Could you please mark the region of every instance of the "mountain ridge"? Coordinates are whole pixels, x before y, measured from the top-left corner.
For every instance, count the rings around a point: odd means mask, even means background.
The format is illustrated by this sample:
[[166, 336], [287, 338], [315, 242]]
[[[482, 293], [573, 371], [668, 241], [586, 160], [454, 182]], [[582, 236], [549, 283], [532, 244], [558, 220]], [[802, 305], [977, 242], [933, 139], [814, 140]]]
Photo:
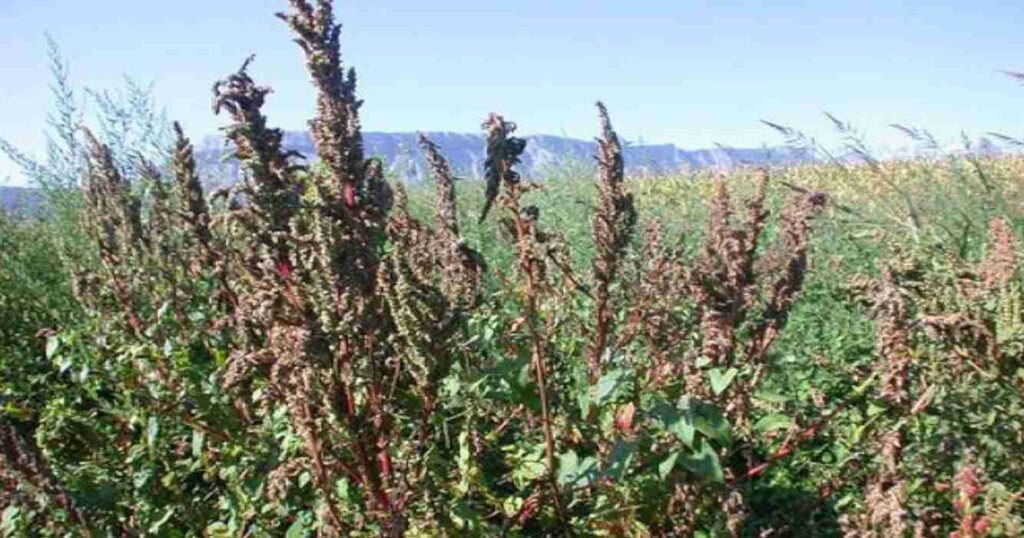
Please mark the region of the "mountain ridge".
[[7, 185], [0, 185], [0, 210], [8, 214], [25, 216], [35, 214], [43, 202], [43, 197], [42, 193], [38, 188], [30, 187]]
[[[631, 144], [626, 142], [623, 149], [627, 174], [663, 175], [713, 167], [732, 167], [742, 165], [790, 165], [815, 161], [808, 152], [789, 147], [743, 148], [723, 148], [686, 150], [671, 144]], [[524, 177], [532, 179], [579, 173], [591, 174], [595, 166], [596, 142], [555, 135], [524, 135], [527, 144], [519, 170]], [[418, 132], [364, 132], [366, 156], [383, 158], [386, 171], [391, 175], [409, 182], [423, 182], [429, 175], [428, 169], [417, 143]], [[485, 156], [485, 138], [481, 134], [436, 131], [424, 131], [425, 135], [438, 145], [456, 175], [463, 179], [482, 179]], [[198, 171], [208, 185], [217, 186], [233, 183], [239, 176], [239, 162], [233, 158], [232, 147], [219, 135], [209, 135], [200, 139], [195, 148]], [[0, 186], [0, 209], [15, 213], [33, 214], [42, 202], [41, 192], [31, 187]], [[283, 145], [286, 150], [295, 150], [312, 162], [316, 156], [315, 146], [309, 134], [303, 131], [283, 131]]]
[[[815, 160], [807, 151], [783, 146], [760, 148], [724, 148], [686, 150], [671, 144], [636, 144], [624, 143], [624, 151], [627, 173], [656, 175], [676, 173], [681, 171], [714, 167], [730, 167], [747, 164], [758, 165], [770, 164], [777, 165], [806, 163]], [[536, 134], [522, 136], [528, 141], [519, 170], [524, 177], [538, 179], [566, 168], [592, 168], [597, 150], [596, 142], [555, 135]], [[365, 132], [363, 136], [366, 156], [383, 158], [386, 170], [395, 177], [414, 182], [423, 181], [428, 175], [427, 165], [417, 146], [417, 132]], [[485, 157], [485, 138], [478, 134], [424, 130], [424, 135], [436, 143], [457, 175], [465, 179], [481, 179]], [[218, 136], [206, 136], [198, 143], [195, 152], [201, 169], [215, 174], [228, 181], [238, 176], [238, 163], [232, 159], [230, 147]], [[312, 162], [316, 155], [315, 146], [308, 133], [301, 131], [284, 131], [283, 136], [284, 149], [297, 151]]]

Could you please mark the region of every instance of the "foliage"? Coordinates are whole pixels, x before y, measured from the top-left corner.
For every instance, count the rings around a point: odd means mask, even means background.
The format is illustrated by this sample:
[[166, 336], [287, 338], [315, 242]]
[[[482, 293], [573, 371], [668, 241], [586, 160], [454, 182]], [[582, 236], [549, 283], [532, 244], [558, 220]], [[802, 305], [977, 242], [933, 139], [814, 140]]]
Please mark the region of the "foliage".
[[76, 127], [68, 143], [74, 165], [72, 250], [55, 247], [59, 235], [35, 232], [40, 223], [0, 220], [1, 345], [0, 527], [6, 535], [160, 535], [491, 536], [495, 535], [678, 536], [688, 535], [1009, 536], [1021, 533], [1024, 355], [1024, 281], [1019, 262], [1020, 160], [982, 157], [824, 165], [647, 179], [624, 178], [620, 143], [602, 104], [598, 179], [528, 183], [515, 171], [526, 144], [511, 121], [492, 113], [483, 124], [487, 139], [486, 184], [457, 184], [438, 146], [421, 139], [435, 183], [428, 189], [389, 184], [363, 152], [355, 74], [343, 70], [331, 3], [291, 0], [291, 10], [279, 16], [295, 33], [317, 93], [317, 115], [310, 123], [320, 160], [310, 166], [289, 152], [261, 109], [270, 92], [248, 76], [249, 61], [214, 87], [214, 109], [229, 118], [225, 133], [245, 171], [236, 186], [207, 196], [184, 130], [176, 124], [170, 139], [115, 136], [102, 121], [96, 135]]

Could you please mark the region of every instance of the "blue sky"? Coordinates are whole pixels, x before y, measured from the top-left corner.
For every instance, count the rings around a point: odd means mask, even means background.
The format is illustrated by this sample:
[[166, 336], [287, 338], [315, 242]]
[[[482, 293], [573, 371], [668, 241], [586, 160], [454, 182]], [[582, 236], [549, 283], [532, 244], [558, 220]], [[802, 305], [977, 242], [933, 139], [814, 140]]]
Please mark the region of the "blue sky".
[[[546, 133], [588, 138], [595, 134], [594, 99], [606, 100], [619, 131], [629, 139], [673, 143], [691, 149], [720, 143], [743, 148], [781, 141], [757, 120], [770, 119], [815, 134], [827, 130], [823, 109], [856, 124], [879, 146], [903, 145], [902, 136], [885, 126], [895, 122], [928, 128], [944, 139], [990, 131], [1024, 134], [1024, 89], [998, 71], [1024, 68], [1024, 2], [1005, 0], [947, 1], [767, 1], [433, 0], [344, 0], [337, 2], [346, 63], [357, 67], [366, 104], [363, 115], [366, 130], [401, 131], [427, 130], [474, 131], [488, 111], [495, 110], [518, 122], [523, 133]], [[286, 4], [285, 0], [190, 0], [156, 1], [100, 0], [0, 0], [0, 136], [33, 153], [42, 151], [44, 120], [49, 104], [45, 32], [63, 47], [75, 85], [101, 89], [118, 86], [124, 74], [154, 85], [157, 100], [195, 136], [213, 133], [223, 121], [210, 114], [210, 87], [213, 81], [235, 69], [249, 53], [257, 54], [253, 76], [276, 89], [266, 110], [273, 124], [299, 130], [311, 114], [313, 100], [299, 54], [284, 25], [271, 15]], [[0, 180], [20, 181], [17, 171], [0, 156]]]

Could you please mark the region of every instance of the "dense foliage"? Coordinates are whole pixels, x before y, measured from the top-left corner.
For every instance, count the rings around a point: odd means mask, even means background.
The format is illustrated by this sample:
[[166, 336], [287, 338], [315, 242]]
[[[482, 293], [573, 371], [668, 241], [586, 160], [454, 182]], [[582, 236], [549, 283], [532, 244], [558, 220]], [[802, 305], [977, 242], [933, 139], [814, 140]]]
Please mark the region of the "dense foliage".
[[294, 0], [282, 18], [295, 32], [317, 93], [317, 115], [310, 124], [320, 161], [310, 166], [288, 153], [261, 110], [268, 93], [242, 68], [215, 85], [214, 108], [230, 120], [224, 132], [244, 166], [240, 183], [208, 197], [181, 127], [165, 152], [155, 135], [134, 140], [108, 128], [93, 133], [56, 121], [67, 142], [45, 178], [80, 175], [80, 181], [51, 181], [50, 222], [0, 220], [0, 528], [5, 535], [410, 536], [518, 535], [643, 536], [1012, 536], [1021, 534], [1024, 485], [1024, 285], [1019, 262], [1023, 164], [1017, 159], [958, 156], [895, 162], [832, 163], [781, 170], [737, 170], [726, 177], [624, 178], [621, 142], [600, 105], [597, 178], [529, 182], [515, 171], [525, 145], [512, 122], [492, 113], [482, 125], [488, 139], [485, 185], [456, 183], [439, 147], [420, 140], [435, 181], [427, 188], [390, 183], [363, 150], [354, 72], [343, 72], [331, 3]]

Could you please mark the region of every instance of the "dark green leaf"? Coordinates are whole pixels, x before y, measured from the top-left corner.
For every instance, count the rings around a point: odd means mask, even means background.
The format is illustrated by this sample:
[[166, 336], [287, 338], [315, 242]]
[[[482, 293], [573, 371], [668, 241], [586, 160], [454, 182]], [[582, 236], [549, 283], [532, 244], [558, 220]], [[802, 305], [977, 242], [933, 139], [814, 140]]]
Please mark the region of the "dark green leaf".
[[602, 376], [595, 385], [591, 389], [593, 403], [599, 407], [608, 401], [618, 387], [625, 382], [628, 372], [621, 369], [616, 369], [609, 372]]
[[700, 449], [685, 457], [682, 465], [702, 479], [716, 483], [724, 483], [724, 477], [718, 456], [707, 441], [700, 443]]
[[616, 481], [623, 479], [627, 472], [637, 450], [637, 443], [634, 441], [627, 441], [619, 439], [613, 447], [610, 455], [608, 468], [606, 472], [608, 477]]

